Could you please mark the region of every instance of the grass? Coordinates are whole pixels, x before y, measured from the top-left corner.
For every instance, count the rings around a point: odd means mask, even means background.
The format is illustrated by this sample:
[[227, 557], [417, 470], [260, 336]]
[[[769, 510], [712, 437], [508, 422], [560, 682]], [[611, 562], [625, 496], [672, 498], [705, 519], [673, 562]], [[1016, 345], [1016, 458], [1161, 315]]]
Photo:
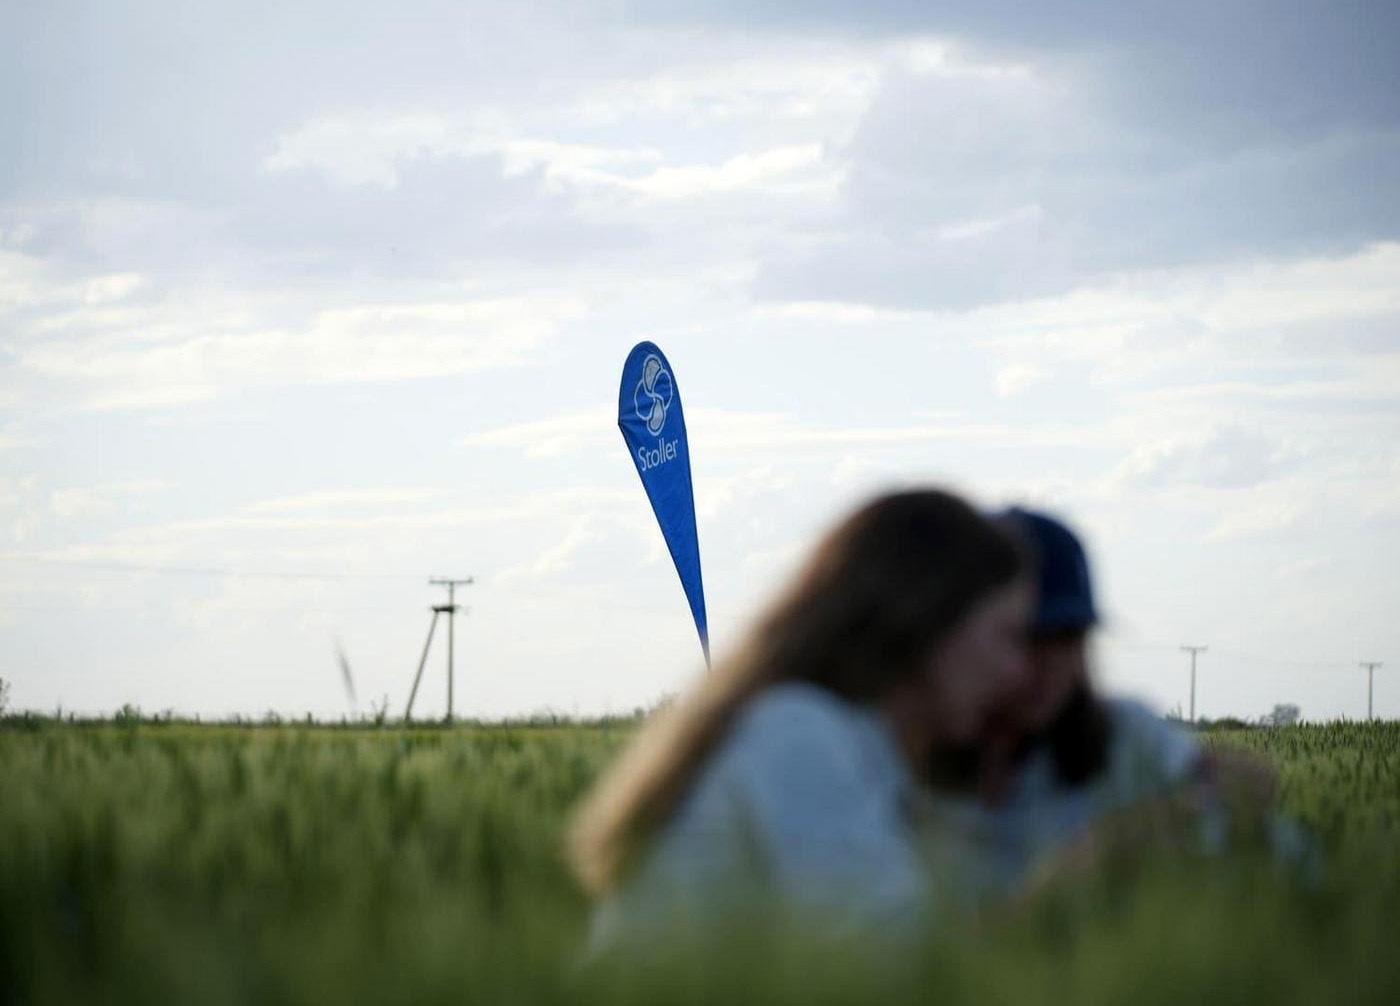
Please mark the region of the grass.
[[1054, 892], [1011, 917], [935, 940], [896, 964], [810, 954], [738, 933], [722, 959], [682, 956], [622, 970], [579, 966], [588, 908], [558, 857], [561, 830], [570, 808], [627, 735], [627, 727], [548, 725], [420, 730], [170, 724], [60, 724], [32, 719], [0, 723], [0, 1003], [562, 1002], [777, 1001], [1135, 1002], [1266, 1001], [1400, 1002], [1400, 969], [1391, 934], [1400, 918], [1400, 724], [1341, 724], [1211, 733], [1207, 743], [1254, 748], [1280, 766], [1282, 804], [1317, 835], [1327, 851], [1323, 881], [1302, 886], [1250, 848], [1217, 859], [1146, 863], [1133, 873]]

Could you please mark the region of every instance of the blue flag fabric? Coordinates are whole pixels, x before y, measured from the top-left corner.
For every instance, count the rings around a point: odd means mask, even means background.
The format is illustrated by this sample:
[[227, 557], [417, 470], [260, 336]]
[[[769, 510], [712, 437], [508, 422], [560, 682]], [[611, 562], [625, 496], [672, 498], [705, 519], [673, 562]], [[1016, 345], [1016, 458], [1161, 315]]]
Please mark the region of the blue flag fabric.
[[674, 562], [693, 615], [707, 664], [709, 660], [708, 628], [700, 560], [688, 444], [680, 396], [673, 371], [661, 350], [652, 342], [641, 342], [631, 350], [623, 369], [619, 398], [619, 427], [633, 459]]

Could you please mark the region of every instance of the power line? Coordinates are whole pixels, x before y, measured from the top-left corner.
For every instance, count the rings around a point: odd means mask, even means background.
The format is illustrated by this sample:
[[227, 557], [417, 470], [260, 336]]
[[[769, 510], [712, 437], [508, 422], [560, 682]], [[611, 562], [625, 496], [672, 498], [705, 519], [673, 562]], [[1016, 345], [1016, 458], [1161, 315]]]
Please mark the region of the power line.
[[[173, 566], [70, 559], [21, 553], [5, 553], [0, 558], [80, 569], [101, 570], [120, 573], [189, 576], [205, 576], [218, 578], [321, 581], [332, 582], [421, 580], [420, 574], [386, 573], [354, 573], [254, 570], [198, 566]], [[574, 593], [507, 586], [491, 587], [493, 593], [510, 596], [656, 614], [671, 614], [672, 608], [624, 601], [601, 600], [596, 597]]]
[[332, 581], [421, 579], [418, 575], [385, 573], [346, 573], [322, 572], [246, 570], [212, 567], [168, 566], [85, 560], [73, 560], [55, 557], [27, 554], [5, 553], [5, 559], [76, 568], [138, 574], [197, 576], [244, 579]]
[[632, 602], [604, 599], [566, 591], [552, 591], [527, 588], [493, 586], [488, 589], [493, 594], [538, 601], [548, 601], [565, 604], [584, 605], [607, 609], [686, 618], [686, 614], [682, 610], [657, 604], [643, 604]]
[[[1276, 667], [1289, 667], [1301, 669], [1335, 670], [1351, 666], [1349, 662], [1342, 660], [1301, 660], [1251, 653], [1228, 648], [1212, 647], [1211, 651], [1221, 657], [1233, 660], [1264, 664]], [[1179, 651], [1182, 647], [1173, 643], [1136, 643], [1116, 641], [1109, 638], [1108, 643], [1114, 649], [1128, 651]]]
[[1213, 652], [1221, 657], [1265, 664], [1303, 669], [1315, 669], [1334, 670], [1347, 665], [1345, 661], [1307, 660], [1299, 660], [1248, 653], [1231, 649], [1216, 648]]
[[[79, 569], [108, 571], [117, 573], [207, 577], [237, 579], [321, 582], [393, 581], [421, 580], [420, 574], [382, 573], [355, 573], [253, 570], [200, 566], [157, 565], [71, 559], [22, 553], [5, 553], [0, 558]], [[587, 606], [604, 609], [664, 615], [673, 614], [672, 609], [664, 606], [604, 599], [579, 593], [507, 586], [493, 586], [490, 592], [495, 595]], [[390, 608], [358, 609], [346, 608], [345, 610], [395, 610]], [[24, 610], [46, 610], [24, 605]], [[248, 608], [244, 610], [281, 610], [277, 609]]]

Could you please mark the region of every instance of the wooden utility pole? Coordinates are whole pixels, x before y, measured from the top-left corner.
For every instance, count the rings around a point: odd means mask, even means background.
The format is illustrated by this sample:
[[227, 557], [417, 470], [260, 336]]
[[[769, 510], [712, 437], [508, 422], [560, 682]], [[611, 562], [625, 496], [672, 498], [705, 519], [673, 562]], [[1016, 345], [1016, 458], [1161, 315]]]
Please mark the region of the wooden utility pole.
[[1374, 670], [1378, 667], [1384, 666], [1381, 662], [1360, 662], [1360, 666], [1368, 670], [1368, 721], [1373, 720], [1373, 692]]
[[1191, 654], [1190, 712], [1189, 720], [1193, 725], [1196, 721], [1195, 702], [1196, 690], [1196, 669], [1197, 655], [1208, 650], [1208, 646], [1181, 646], [1181, 650]]
[[448, 591], [448, 602], [431, 606], [432, 615], [426, 641], [415, 676], [404, 718], [405, 725], [410, 722], [412, 709], [429, 653], [438, 617], [444, 614], [448, 616], [447, 689], [447, 708], [446, 721], [451, 723], [454, 713], [454, 671], [455, 615], [460, 609], [455, 602], [455, 587], [470, 585], [474, 582], [472, 577], [462, 579], [442, 578], [432, 578], [428, 581], [430, 586], [445, 586]]

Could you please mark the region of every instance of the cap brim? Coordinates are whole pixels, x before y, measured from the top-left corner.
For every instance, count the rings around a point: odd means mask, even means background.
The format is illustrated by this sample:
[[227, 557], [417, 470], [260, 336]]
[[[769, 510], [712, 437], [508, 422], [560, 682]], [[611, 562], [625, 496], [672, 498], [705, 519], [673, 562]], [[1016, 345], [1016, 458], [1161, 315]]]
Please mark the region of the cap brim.
[[1055, 632], [1090, 628], [1100, 623], [1099, 617], [1092, 605], [1087, 605], [1078, 599], [1068, 599], [1044, 605], [1037, 610], [1032, 622], [1032, 631], [1038, 633]]

